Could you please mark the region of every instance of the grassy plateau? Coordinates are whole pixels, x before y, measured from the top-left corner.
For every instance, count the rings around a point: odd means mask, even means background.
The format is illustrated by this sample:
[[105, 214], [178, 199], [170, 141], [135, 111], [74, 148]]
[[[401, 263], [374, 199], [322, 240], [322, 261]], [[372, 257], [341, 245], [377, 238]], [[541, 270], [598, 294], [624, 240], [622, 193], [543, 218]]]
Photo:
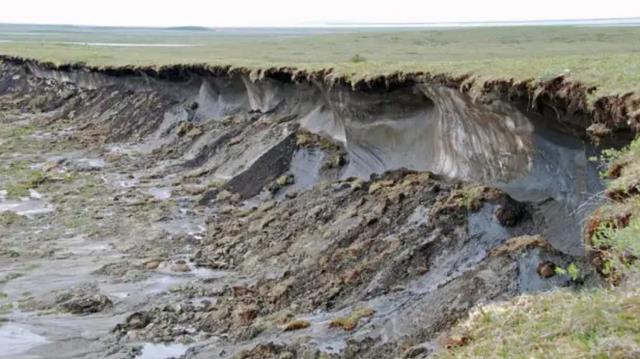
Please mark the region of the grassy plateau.
[[91, 65], [106, 66], [129, 65], [157, 65], [202, 63], [240, 67], [257, 68], [288, 66], [310, 70], [332, 68], [337, 73], [358, 78], [401, 71], [407, 72], [421, 71], [433, 73], [472, 74], [482, 79], [505, 78], [543, 80], [560, 74], [599, 87], [598, 94], [622, 93], [640, 90], [640, 27], [568, 26], [534, 26], [420, 29], [272, 29], [154, 29], [92, 28], [61, 26], [0, 25], [0, 53], [62, 63], [84, 62]]

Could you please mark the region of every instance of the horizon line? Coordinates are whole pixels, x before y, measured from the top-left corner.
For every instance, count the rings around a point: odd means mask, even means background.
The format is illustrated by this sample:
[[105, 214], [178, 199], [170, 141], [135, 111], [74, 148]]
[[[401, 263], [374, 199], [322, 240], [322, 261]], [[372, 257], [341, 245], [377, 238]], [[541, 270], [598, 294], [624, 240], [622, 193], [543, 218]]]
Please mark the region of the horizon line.
[[232, 29], [268, 29], [291, 28], [382, 28], [386, 27], [393, 28], [409, 28], [458, 27], [481, 26], [493, 26], [552, 25], [569, 25], [610, 24], [614, 25], [635, 24], [640, 24], [640, 16], [634, 17], [590, 18], [545, 19], [529, 20], [502, 20], [480, 21], [458, 21], [436, 22], [367, 22], [333, 21], [311, 21], [299, 24], [271, 25], [252, 26], [248, 25], [219, 25], [215, 26], [193, 25], [176, 25], [156, 26], [134, 25], [104, 25], [57, 23], [32, 23], [10, 22], [0, 22], [0, 25], [39, 26], [59, 26], [93, 28], [111, 28], [115, 29], [122, 28], [147, 29], [170, 29], [191, 28], [201, 30]]

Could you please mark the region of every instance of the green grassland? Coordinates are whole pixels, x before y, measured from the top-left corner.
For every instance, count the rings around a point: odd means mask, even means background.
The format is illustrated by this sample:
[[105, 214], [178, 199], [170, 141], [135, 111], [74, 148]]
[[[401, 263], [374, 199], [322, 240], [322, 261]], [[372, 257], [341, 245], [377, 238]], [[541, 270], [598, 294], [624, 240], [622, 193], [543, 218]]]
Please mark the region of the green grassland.
[[[532, 79], [540, 80], [563, 74], [573, 79], [598, 86], [600, 95], [640, 91], [640, 27], [537, 26], [464, 28], [407, 30], [389, 29], [364, 29], [342, 30], [332, 33], [305, 30], [277, 32], [212, 30], [110, 29], [65, 27], [35, 28], [13, 25], [0, 25], [0, 53], [62, 63], [84, 62], [91, 65], [159, 65], [197, 63], [255, 68], [290, 66], [310, 70], [332, 68], [337, 73], [357, 77], [364, 77], [401, 71], [405, 72], [420, 71], [433, 73], [472, 74], [483, 79], [497, 78]], [[169, 44], [192, 45], [187, 47], [92, 46], [85, 43]]]

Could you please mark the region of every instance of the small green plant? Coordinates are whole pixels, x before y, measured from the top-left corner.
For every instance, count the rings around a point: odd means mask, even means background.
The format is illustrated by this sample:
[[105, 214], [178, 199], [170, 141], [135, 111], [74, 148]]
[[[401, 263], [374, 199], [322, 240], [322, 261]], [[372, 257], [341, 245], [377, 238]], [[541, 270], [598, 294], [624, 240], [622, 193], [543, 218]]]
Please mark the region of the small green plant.
[[207, 184], [208, 188], [214, 189], [218, 189], [223, 187], [224, 186], [226, 182], [223, 180], [216, 179], [212, 180]]
[[480, 208], [482, 204], [483, 195], [485, 188], [482, 186], [472, 186], [463, 188], [460, 192], [461, 197], [460, 200], [461, 205], [471, 211], [474, 211]]
[[0, 226], [8, 227], [19, 222], [20, 221], [22, 217], [20, 216], [16, 213], [12, 211], [7, 211], [3, 212], [0, 212]]
[[350, 60], [351, 62], [356, 63], [362, 63], [367, 61], [368, 60], [364, 57], [358, 54], [352, 56]]
[[561, 267], [556, 267], [555, 272], [560, 275], [564, 275], [568, 276], [571, 280], [573, 282], [578, 282], [582, 280], [580, 269], [578, 267], [575, 263], [572, 263], [568, 265], [566, 269]]
[[30, 124], [30, 125], [19, 126], [13, 127], [8, 131], [7, 136], [9, 138], [15, 138], [20, 140], [27, 136], [28, 136], [34, 133], [37, 129], [38, 128], [34, 125]]
[[294, 179], [293, 175], [289, 175], [283, 175], [277, 178], [275, 182], [279, 187], [283, 187], [294, 183]]
[[27, 196], [29, 193], [29, 189], [35, 189], [46, 181], [47, 177], [43, 172], [38, 170], [26, 172], [19, 181], [11, 184], [6, 188], [8, 197], [18, 197]]
[[625, 153], [625, 151], [623, 150], [619, 150], [611, 148], [612, 149], [606, 149], [602, 151], [600, 156], [600, 160], [607, 163], [610, 163], [616, 160], [621, 157], [621, 155]]
[[602, 224], [594, 234], [592, 240], [594, 246], [601, 248], [608, 248], [610, 254], [607, 258], [603, 272], [609, 274], [615, 271], [625, 272], [638, 266], [638, 262], [632, 259], [640, 257], [640, 219], [635, 218], [631, 220], [627, 226], [623, 228], [616, 228], [611, 225]]

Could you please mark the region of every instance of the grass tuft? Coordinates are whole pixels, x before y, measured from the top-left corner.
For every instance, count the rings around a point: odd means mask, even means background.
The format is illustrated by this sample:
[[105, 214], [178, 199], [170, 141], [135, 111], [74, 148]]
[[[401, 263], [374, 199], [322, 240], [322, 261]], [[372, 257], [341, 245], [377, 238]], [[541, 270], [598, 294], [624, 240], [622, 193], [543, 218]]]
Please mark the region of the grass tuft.
[[9, 196], [14, 198], [28, 196], [29, 194], [29, 189], [35, 189], [42, 184], [47, 180], [46, 174], [44, 172], [37, 170], [28, 170], [21, 173], [18, 181], [10, 183], [6, 188], [8, 198]]
[[338, 317], [332, 320], [329, 325], [330, 328], [340, 328], [346, 331], [351, 331], [355, 329], [359, 323], [362, 318], [374, 316], [375, 312], [372, 308], [365, 307], [354, 310], [348, 317]]
[[3, 211], [5, 212], [0, 212], [0, 227], [8, 227], [15, 224], [20, 223], [22, 219], [22, 217], [16, 213], [12, 211]]
[[631, 358], [640, 356], [640, 292], [636, 287], [630, 291], [619, 287], [615, 290], [599, 289], [577, 293], [565, 290], [548, 293], [521, 296], [505, 303], [484, 306], [473, 311], [468, 319], [456, 327], [453, 331], [456, 335], [470, 339], [463, 346], [453, 347], [437, 353], [436, 358], [444, 359], [453, 358]]
[[365, 57], [358, 54], [352, 56], [350, 60], [351, 62], [356, 63], [360, 63], [365, 62], [367, 61]]
[[309, 321], [305, 320], [298, 319], [289, 322], [285, 325], [284, 330], [285, 331], [292, 331], [304, 329], [310, 327], [311, 323]]

